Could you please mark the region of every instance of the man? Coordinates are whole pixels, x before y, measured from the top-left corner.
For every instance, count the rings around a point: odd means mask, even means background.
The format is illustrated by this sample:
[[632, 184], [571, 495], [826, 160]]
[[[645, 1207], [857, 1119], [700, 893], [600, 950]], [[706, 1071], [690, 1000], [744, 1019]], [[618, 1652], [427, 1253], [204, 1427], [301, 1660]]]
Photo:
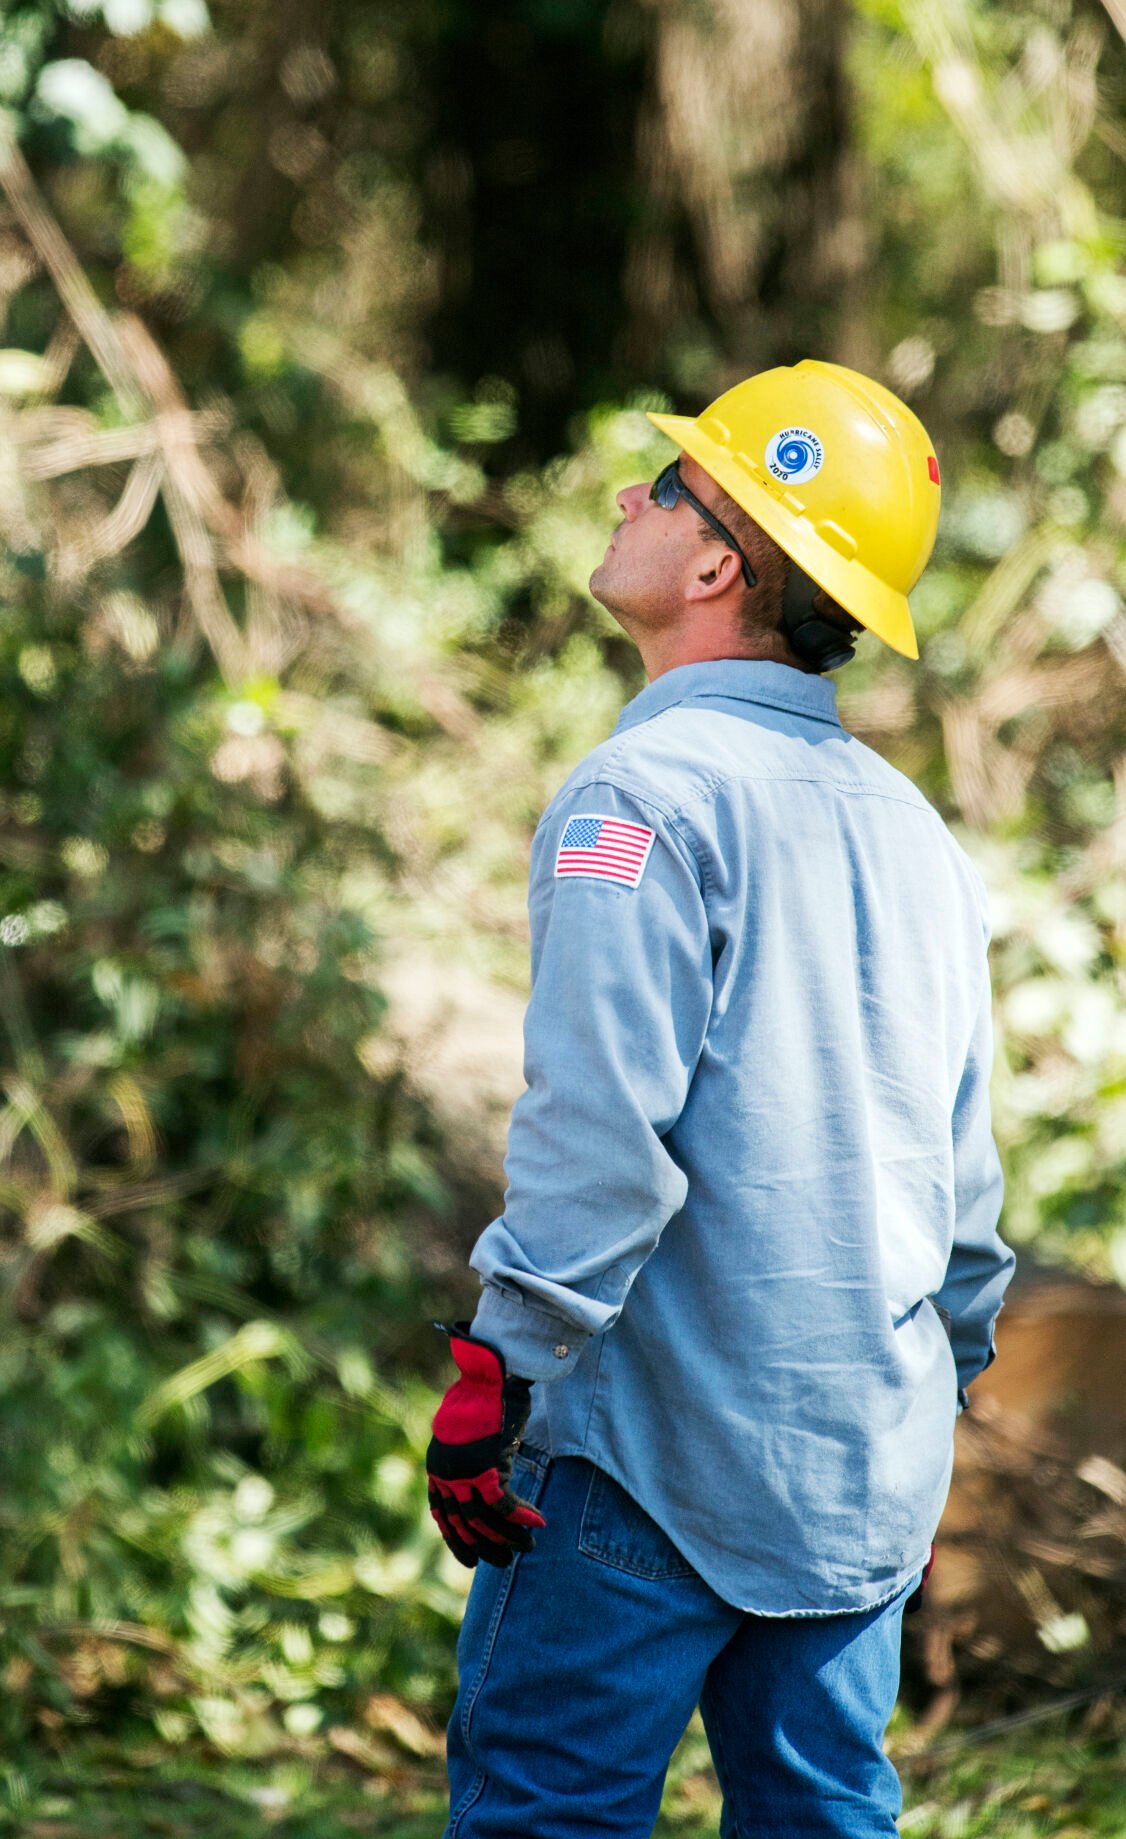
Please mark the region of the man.
[[841, 728], [831, 678], [864, 628], [910, 658], [919, 655], [906, 596], [929, 559], [939, 515], [938, 466], [924, 428], [879, 384], [842, 367], [810, 360], [746, 379], [695, 419], [652, 415], [682, 450], [655, 482], [619, 493], [620, 523], [590, 589], [638, 644], [649, 682], [547, 807], [531, 861], [532, 993], [526, 1020], [526, 1086], [511, 1117], [504, 1215], [484, 1230], [470, 1258], [485, 1287], [473, 1323], [445, 1329], [461, 1375], [441, 1403], [428, 1456], [432, 1511], [452, 1551], [476, 1571], [459, 1645], [460, 1690], [449, 1729], [450, 1839], [640, 1839], [652, 1831], [671, 1752], [699, 1702], [725, 1801], [721, 1833], [741, 1839], [866, 1839], [895, 1834], [902, 1793], [881, 1741], [898, 1692], [901, 1613], [925, 1583], [952, 1471], [952, 1428], [969, 1382], [995, 1358], [994, 1325], [1015, 1261], [996, 1233], [1003, 1185], [990, 1122], [991, 1013], [986, 892], [974, 867], [913, 783]]

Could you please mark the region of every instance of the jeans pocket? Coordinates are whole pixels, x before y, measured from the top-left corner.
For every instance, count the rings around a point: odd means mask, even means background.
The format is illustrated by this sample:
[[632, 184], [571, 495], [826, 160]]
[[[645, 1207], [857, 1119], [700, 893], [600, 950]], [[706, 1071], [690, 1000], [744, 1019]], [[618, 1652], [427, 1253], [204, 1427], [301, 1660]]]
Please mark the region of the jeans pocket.
[[549, 1452], [535, 1446], [522, 1442], [512, 1462], [510, 1485], [513, 1492], [529, 1505], [536, 1505], [545, 1480], [550, 1458]]
[[580, 1553], [642, 1579], [690, 1578], [698, 1574], [661, 1528], [610, 1475], [593, 1466], [579, 1533]]

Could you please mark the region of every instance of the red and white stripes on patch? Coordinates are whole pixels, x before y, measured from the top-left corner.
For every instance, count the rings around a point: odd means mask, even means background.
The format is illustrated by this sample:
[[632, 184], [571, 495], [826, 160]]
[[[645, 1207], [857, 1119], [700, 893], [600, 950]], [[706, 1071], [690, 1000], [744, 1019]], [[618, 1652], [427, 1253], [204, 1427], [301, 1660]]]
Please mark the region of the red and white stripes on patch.
[[555, 877], [580, 876], [618, 882], [633, 889], [639, 884], [656, 832], [643, 825], [614, 818], [604, 814], [580, 814], [569, 819], [564, 829], [555, 864]]

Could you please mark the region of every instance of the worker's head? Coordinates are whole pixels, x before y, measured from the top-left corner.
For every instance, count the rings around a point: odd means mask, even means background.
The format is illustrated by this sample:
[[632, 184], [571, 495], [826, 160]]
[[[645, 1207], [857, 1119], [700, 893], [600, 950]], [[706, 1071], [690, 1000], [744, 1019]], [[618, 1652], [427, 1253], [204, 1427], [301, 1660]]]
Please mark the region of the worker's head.
[[651, 412], [649, 418], [681, 448], [675, 474], [650, 498], [648, 485], [631, 486], [617, 496], [625, 521], [591, 580], [591, 591], [635, 638], [651, 672], [696, 659], [738, 656], [772, 658], [817, 671], [832, 669], [850, 655], [849, 632], [868, 629], [901, 655], [916, 658], [918, 647], [907, 597], [931, 555], [940, 507], [939, 468], [927, 431], [908, 407], [875, 380], [839, 365], [809, 359], [753, 375], [729, 389], [696, 418]]
[[[689, 455], [683, 452], [659, 482], [638, 482], [616, 494], [623, 520], [590, 580], [590, 590], [646, 653], [656, 645], [701, 658], [742, 657], [772, 660], [810, 671], [815, 667], [795, 653], [781, 625], [783, 598], [791, 559], [754, 519]], [[862, 627], [819, 590], [814, 603], [818, 615], [839, 626], [844, 641]]]

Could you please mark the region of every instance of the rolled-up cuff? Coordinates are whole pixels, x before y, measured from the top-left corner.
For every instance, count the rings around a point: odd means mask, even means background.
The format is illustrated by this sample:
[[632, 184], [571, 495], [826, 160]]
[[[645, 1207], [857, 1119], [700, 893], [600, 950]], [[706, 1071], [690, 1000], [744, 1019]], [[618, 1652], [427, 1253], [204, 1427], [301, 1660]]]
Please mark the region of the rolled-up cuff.
[[995, 1335], [996, 1325], [1000, 1310], [990, 1325], [988, 1350], [984, 1362], [969, 1369], [963, 1363], [959, 1363], [958, 1376], [960, 1381], [958, 1395], [960, 1410], [970, 1409], [970, 1401], [967, 1388], [976, 1379], [996, 1360], [997, 1352]]
[[517, 1294], [485, 1284], [471, 1328], [474, 1335], [493, 1343], [503, 1354], [508, 1373], [537, 1381], [561, 1378], [572, 1370], [590, 1336], [558, 1317], [527, 1302]]

